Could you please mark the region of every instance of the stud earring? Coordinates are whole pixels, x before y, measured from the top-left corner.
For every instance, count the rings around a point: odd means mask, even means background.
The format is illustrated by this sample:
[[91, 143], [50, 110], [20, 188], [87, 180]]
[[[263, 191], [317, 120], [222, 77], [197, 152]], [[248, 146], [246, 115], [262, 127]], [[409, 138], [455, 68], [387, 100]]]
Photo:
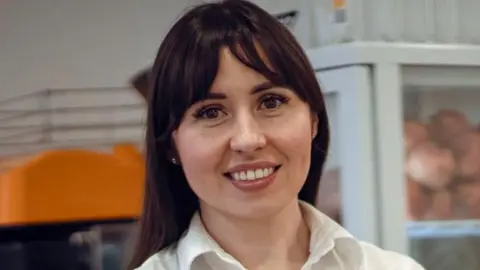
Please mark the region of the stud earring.
[[171, 161], [173, 164], [177, 164], [177, 159], [176, 158], [172, 158]]

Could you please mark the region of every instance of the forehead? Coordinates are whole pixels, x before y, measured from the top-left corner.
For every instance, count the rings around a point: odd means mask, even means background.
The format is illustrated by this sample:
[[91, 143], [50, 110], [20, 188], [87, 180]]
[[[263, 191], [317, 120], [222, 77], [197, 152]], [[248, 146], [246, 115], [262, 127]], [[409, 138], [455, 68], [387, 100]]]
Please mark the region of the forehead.
[[242, 85], [246, 85], [250, 84], [254, 79], [257, 83], [259, 79], [260, 80], [267, 80], [264, 76], [240, 62], [231, 51], [227, 48], [223, 48], [220, 50], [219, 65], [218, 71], [212, 86], [212, 90], [222, 86], [229, 86], [241, 84]]
[[[212, 92], [223, 92], [231, 90], [250, 89], [254, 86], [269, 81], [265, 76], [244, 64], [231, 52], [229, 48], [225, 47], [219, 51], [219, 67], [217, 73], [210, 90]], [[261, 49], [257, 48], [259, 55], [267, 66], [270, 66], [264, 54]], [[242, 50], [238, 52], [242, 55]]]

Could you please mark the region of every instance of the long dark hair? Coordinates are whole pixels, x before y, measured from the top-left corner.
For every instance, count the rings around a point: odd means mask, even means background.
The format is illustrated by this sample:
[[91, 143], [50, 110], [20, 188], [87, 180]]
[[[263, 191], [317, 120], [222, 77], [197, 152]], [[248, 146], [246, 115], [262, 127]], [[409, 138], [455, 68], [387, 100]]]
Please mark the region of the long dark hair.
[[329, 127], [322, 93], [313, 69], [301, 47], [290, 32], [272, 16], [265, 11], [250, 2], [241, 0], [227, 0], [221, 2], [202, 4], [191, 9], [175, 23], [164, 39], [160, 47], [152, 70], [150, 90], [148, 96], [148, 118], [146, 146], [147, 174], [143, 214], [140, 223], [139, 241], [130, 268], [138, 267], [150, 256], [165, 248], [175, 246], [182, 235], [188, 228], [192, 216], [199, 208], [198, 198], [190, 188], [181, 167], [170, 162], [173, 153], [171, 135], [179, 125], [185, 112], [191, 105], [205, 97], [218, 71], [220, 51], [221, 47], [226, 47], [244, 64], [262, 74], [274, 84], [286, 86], [294, 90], [301, 99], [308, 103], [312, 111], [318, 115], [319, 122], [317, 136], [313, 139], [311, 163], [307, 179], [298, 196], [302, 200], [314, 205], [323, 165], [327, 154], [329, 143]]

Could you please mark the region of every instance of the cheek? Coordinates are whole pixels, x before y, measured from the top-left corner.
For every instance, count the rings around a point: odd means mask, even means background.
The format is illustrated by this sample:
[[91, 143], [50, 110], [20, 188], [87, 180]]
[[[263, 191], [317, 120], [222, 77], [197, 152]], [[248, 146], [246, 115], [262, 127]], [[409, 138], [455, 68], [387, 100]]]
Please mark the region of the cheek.
[[221, 162], [222, 157], [221, 150], [222, 140], [217, 136], [207, 136], [201, 132], [198, 129], [185, 127], [187, 128], [179, 128], [175, 136], [175, 142], [178, 154], [182, 163], [182, 167], [189, 181], [192, 179], [202, 179], [204, 174], [210, 174], [215, 171], [215, 167]]
[[302, 183], [306, 179], [310, 167], [311, 157], [312, 127], [312, 122], [309, 110], [301, 110], [290, 114], [286, 117], [268, 126], [268, 132], [271, 142], [278, 151], [283, 155], [287, 162], [289, 178], [294, 179], [298, 179], [298, 181], [294, 181], [291, 183], [296, 185]]
[[270, 139], [280, 148], [285, 150], [285, 154], [295, 156], [304, 159], [309, 159], [310, 157], [312, 137], [312, 122], [310, 113], [306, 110], [299, 110], [279, 119], [270, 125], [268, 125]]

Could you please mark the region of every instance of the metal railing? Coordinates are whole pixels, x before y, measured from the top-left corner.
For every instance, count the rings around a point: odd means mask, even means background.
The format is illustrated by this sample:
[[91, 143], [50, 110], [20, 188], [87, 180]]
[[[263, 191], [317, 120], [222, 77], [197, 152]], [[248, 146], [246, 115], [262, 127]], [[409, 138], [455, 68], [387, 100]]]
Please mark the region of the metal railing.
[[113, 87], [111, 88], [60, 89], [48, 89], [0, 101], [0, 157], [9, 157], [27, 155], [42, 151], [53, 149], [76, 148], [93, 149], [102, 151], [108, 149], [113, 145], [120, 143], [131, 143], [141, 146], [143, 142], [145, 111], [144, 99], [133, 89], [126, 87]]

